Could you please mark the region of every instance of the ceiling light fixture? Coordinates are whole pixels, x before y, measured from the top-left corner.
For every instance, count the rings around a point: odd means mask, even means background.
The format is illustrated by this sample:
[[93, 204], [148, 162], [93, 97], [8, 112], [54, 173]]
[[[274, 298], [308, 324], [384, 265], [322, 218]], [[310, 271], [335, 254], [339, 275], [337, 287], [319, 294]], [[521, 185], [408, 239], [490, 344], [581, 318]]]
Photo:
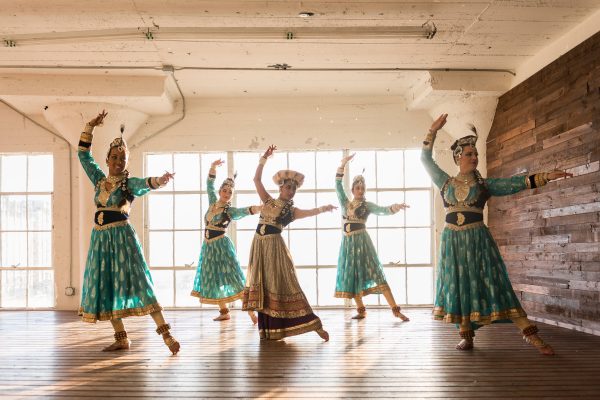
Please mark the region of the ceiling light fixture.
[[322, 26], [303, 26], [291, 28], [271, 27], [169, 27], [137, 29], [115, 29], [80, 31], [54, 32], [14, 35], [2, 38], [6, 47], [29, 45], [58, 44], [110, 41], [132, 41], [141, 39], [157, 41], [166, 40], [196, 41], [209, 40], [354, 40], [384, 40], [407, 39], [432, 39], [438, 30], [432, 21], [428, 21], [421, 25], [413, 26], [342, 26], [338, 27]]

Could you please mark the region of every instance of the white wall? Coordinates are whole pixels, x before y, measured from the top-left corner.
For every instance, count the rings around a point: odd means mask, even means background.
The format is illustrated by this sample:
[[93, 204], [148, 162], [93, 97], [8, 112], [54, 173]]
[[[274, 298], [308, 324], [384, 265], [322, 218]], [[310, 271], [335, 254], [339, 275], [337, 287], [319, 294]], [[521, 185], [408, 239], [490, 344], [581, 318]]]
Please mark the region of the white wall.
[[[57, 308], [62, 309], [76, 309], [78, 302], [78, 296], [69, 297], [64, 295], [64, 288], [71, 284], [78, 289], [81, 285], [79, 264], [80, 248], [78, 244], [78, 239], [81, 227], [77, 224], [73, 224], [73, 233], [74, 245], [71, 252], [70, 240], [71, 218], [69, 210], [71, 188], [69, 178], [69, 147], [65, 141], [29, 121], [4, 104], [0, 103], [0, 152], [37, 152], [52, 153], [54, 157], [54, 171], [53, 222], [54, 227], [53, 244], [53, 264], [55, 268], [55, 292]], [[72, 283], [70, 279], [70, 271], [71, 259], [76, 260], [73, 264]], [[78, 207], [74, 206], [74, 221], [78, 218]], [[76, 172], [77, 164], [74, 164]], [[74, 190], [78, 189], [76, 184]]]

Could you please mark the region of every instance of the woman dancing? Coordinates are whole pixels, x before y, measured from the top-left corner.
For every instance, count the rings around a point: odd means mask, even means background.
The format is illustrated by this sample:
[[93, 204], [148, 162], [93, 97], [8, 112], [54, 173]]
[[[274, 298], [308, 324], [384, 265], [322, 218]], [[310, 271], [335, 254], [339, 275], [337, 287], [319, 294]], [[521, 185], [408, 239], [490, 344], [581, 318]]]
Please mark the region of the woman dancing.
[[87, 124], [79, 140], [78, 155], [82, 166], [95, 188], [95, 204], [97, 208], [94, 219], [95, 225], [92, 232], [84, 276], [81, 305], [78, 311], [84, 321], [94, 323], [99, 320], [110, 320], [114, 329], [115, 342], [102, 350], [107, 351], [129, 349], [131, 344], [121, 318], [132, 316], [141, 316], [150, 314], [157, 326], [156, 332], [160, 335], [174, 356], [180, 350], [180, 344], [170, 335], [170, 325], [166, 323], [154, 292], [152, 279], [143, 255], [142, 249], [135, 231], [128, 221], [131, 205], [135, 197], [142, 196], [165, 185], [173, 178], [173, 174], [168, 172], [161, 177], [139, 178], [130, 177], [127, 168], [129, 152], [122, 136], [114, 139], [110, 145], [106, 160], [109, 172], [107, 177], [92, 157], [91, 148], [94, 128], [102, 123], [107, 114], [105, 110]]
[[338, 260], [335, 297], [354, 299], [357, 306], [357, 313], [352, 319], [364, 319], [366, 315], [366, 309], [362, 300], [364, 296], [372, 293], [383, 294], [395, 317], [399, 318], [403, 321], [409, 321], [408, 317], [401, 313], [400, 307], [396, 303], [385, 277], [383, 268], [370, 237], [366, 230], [366, 221], [370, 214], [381, 215], [392, 215], [409, 206], [405, 204], [393, 204], [388, 207], [382, 207], [365, 200], [366, 186], [364, 177], [360, 175], [354, 177], [351, 189], [353, 196], [353, 200], [349, 201], [342, 184], [346, 164], [353, 159], [354, 154], [343, 158], [336, 174], [336, 192], [342, 209], [343, 227], [343, 236]]
[[251, 248], [246, 285], [243, 297], [243, 310], [258, 312], [258, 326], [261, 339], [276, 340], [308, 332], [314, 331], [325, 341], [329, 341], [329, 333], [323, 329], [321, 321], [313, 312], [299, 284], [290, 253], [281, 235], [282, 229], [296, 219], [310, 217], [335, 209], [332, 204], [309, 210], [302, 210], [294, 207], [292, 199], [304, 180], [304, 176], [298, 172], [290, 170], [280, 170], [273, 178], [279, 189], [279, 197], [275, 200], [268, 194], [261, 180], [264, 165], [276, 149], [272, 144], [260, 159], [255, 175], [254, 182], [258, 193], [264, 204]]
[[[235, 181], [231, 178], [225, 179], [220, 187], [218, 201], [214, 183], [216, 178], [216, 168], [224, 164], [224, 160], [216, 160], [211, 165], [207, 181], [207, 189], [210, 206], [205, 215], [205, 234], [193, 287], [191, 295], [199, 298], [201, 303], [212, 304], [218, 304], [220, 309], [220, 315], [213, 320], [217, 321], [230, 320], [229, 310], [225, 304], [241, 298], [243, 294], [245, 280], [232, 242], [225, 234], [230, 222], [260, 212], [263, 206], [253, 206], [241, 208], [232, 207], [230, 202], [235, 188]], [[258, 322], [253, 311], [248, 312], [254, 324]]]
[[538, 327], [529, 321], [510, 283], [506, 268], [496, 244], [483, 220], [483, 210], [486, 202], [492, 196], [510, 195], [526, 189], [544, 186], [548, 181], [573, 175], [560, 171], [555, 171], [527, 176], [516, 176], [509, 178], [483, 178], [477, 169], [478, 155], [476, 148], [477, 135], [474, 127], [471, 134], [455, 141], [451, 148], [455, 162], [459, 168], [459, 173], [452, 177], [438, 167], [431, 156], [436, 135], [446, 122], [447, 114], [442, 114], [432, 125], [423, 143], [421, 160], [436, 186], [440, 189], [446, 213], [446, 225], [441, 237], [440, 251], [437, 272], [435, 307], [433, 313], [435, 319], [457, 324], [461, 340], [455, 348], [468, 351], [474, 347], [475, 330], [484, 325], [499, 322], [512, 322], [520, 328], [525, 340], [534, 346], [544, 355], [554, 355], [553, 349], [538, 336]]

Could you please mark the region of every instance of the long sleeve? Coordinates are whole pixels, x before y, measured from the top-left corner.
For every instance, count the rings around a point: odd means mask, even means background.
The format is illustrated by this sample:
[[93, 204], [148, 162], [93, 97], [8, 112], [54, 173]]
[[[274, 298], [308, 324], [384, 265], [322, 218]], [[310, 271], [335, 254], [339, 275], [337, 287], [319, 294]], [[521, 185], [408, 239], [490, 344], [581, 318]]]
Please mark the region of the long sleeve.
[[518, 192], [528, 188], [529, 187], [528, 180], [529, 182], [529, 177], [521, 175], [522, 176], [514, 176], [510, 178], [491, 178], [485, 179], [486, 184], [491, 195], [494, 196], [501, 196], [510, 195]]
[[379, 215], [381, 216], [390, 215], [394, 214], [391, 209], [391, 206], [383, 207], [371, 202], [367, 202], [367, 208], [371, 214]]
[[432, 180], [437, 187], [441, 189], [442, 187], [449, 178], [449, 175], [441, 169], [433, 159], [432, 154], [432, 149], [423, 147], [421, 155], [421, 161]]
[[144, 178], [130, 177], [127, 181], [127, 186], [130, 191], [134, 196], [139, 197], [144, 195], [148, 193], [153, 189], [158, 189], [158, 187], [153, 187], [154, 183], [150, 181], [157, 178]]
[[103, 178], [105, 177], [105, 175], [93, 158], [90, 151], [84, 151], [78, 150], [78, 157], [83, 168], [88, 177], [94, 186]]
[[216, 176], [211, 174], [210, 173], [207, 179], [207, 190], [208, 194], [209, 202], [210, 205], [214, 204], [217, 200], [217, 195], [214, 183], [215, 181]]
[[78, 147], [78, 157], [83, 168], [86, 174], [94, 186], [106, 175], [104, 173], [95, 161], [91, 153], [91, 148], [94, 126], [86, 125], [85, 130], [81, 134]]
[[336, 177], [336, 193], [338, 198], [339, 204], [340, 202], [341, 207], [345, 208], [347, 203], [348, 203], [348, 199], [344, 189], [342, 181], [342, 177]]
[[249, 215], [251, 215], [250, 211], [250, 207], [244, 207], [240, 208], [234, 207], [229, 207], [228, 212], [231, 218], [231, 219], [236, 220], [240, 219]]

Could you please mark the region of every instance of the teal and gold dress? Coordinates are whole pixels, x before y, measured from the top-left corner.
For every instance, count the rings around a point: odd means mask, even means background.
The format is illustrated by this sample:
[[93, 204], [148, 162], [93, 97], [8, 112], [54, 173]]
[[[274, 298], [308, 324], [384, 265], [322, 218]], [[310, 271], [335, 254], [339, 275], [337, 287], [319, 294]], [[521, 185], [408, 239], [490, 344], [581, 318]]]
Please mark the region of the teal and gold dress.
[[[159, 187], [158, 178], [130, 178], [126, 174], [116, 179], [106, 176], [94, 160], [90, 150], [91, 143], [80, 143], [78, 154], [82, 167], [95, 187], [95, 198], [96, 210], [84, 275], [81, 302], [79, 312], [84, 322], [92, 322], [122, 318], [130, 316], [141, 316], [162, 310], [154, 293], [152, 278], [144, 257], [143, 252], [134, 228], [129, 222], [129, 212], [134, 197], [142, 196]], [[110, 191], [105, 186], [107, 180], [114, 185]]]
[[444, 206], [446, 210], [446, 225], [441, 235], [439, 256], [437, 268], [436, 295], [433, 313], [435, 319], [458, 324], [471, 323], [473, 329], [495, 322], [510, 322], [512, 318], [527, 317], [512, 287], [506, 268], [496, 244], [489, 230], [483, 221], [483, 209], [490, 196], [501, 196], [513, 194], [532, 187], [533, 177], [519, 176], [508, 178], [481, 178], [479, 173], [464, 177], [451, 177], [436, 164], [432, 157], [433, 141], [423, 148], [421, 159], [435, 185], [440, 189]]
[[207, 181], [207, 189], [210, 207], [205, 215], [205, 232], [193, 288], [191, 295], [199, 298], [200, 302], [210, 304], [217, 304], [221, 302], [232, 302], [242, 297], [245, 283], [245, 279], [237, 257], [235, 248], [229, 237], [225, 234], [230, 221], [240, 219], [251, 214], [251, 207], [237, 208], [231, 207], [229, 203], [223, 203], [217, 200], [217, 196], [214, 184], [215, 176], [210, 174]]
[[335, 297], [342, 298], [350, 298], [361, 297], [373, 293], [379, 294], [390, 290], [385, 277], [382, 264], [379, 259], [375, 248], [365, 226], [369, 214], [382, 215], [394, 215], [390, 207], [382, 207], [370, 202], [362, 200], [355, 200], [349, 201], [344, 190], [342, 182], [343, 174], [338, 172], [336, 176], [336, 192], [342, 209], [343, 227], [343, 236], [338, 259]]

